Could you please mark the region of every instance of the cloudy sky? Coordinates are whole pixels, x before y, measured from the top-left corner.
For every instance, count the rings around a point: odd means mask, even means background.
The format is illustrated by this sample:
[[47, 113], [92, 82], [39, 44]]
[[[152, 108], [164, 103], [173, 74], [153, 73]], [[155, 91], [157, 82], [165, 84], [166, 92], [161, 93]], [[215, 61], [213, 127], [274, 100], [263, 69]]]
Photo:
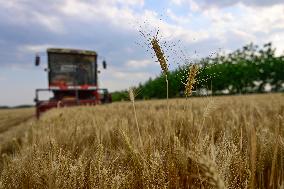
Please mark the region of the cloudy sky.
[[[156, 77], [160, 72], [159, 66], [152, 58], [146, 47], [142, 45], [145, 41], [138, 33], [139, 25], [147, 32], [151, 33], [159, 28], [163, 40], [179, 44], [178, 49], [185, 51], [188, 58], [196, 58], [206, 56], [220, 50], [226, 52], [231, 51], [251, 42], [261, 44], [271, 41], [277, 49], [279, 54], [284, 52], [284, 0], [171, 0], [167, 1], [161, 0], [152, 1], [146, 0], [48, 0], [44, 1], [30, 0], [0, 0], [0, 105], [32, 104], [33, 102], [35, 88], [47, 88], [47, 75], [43, 70], [46, 65], [45, 49], [51, 47], [61, 47], [96, 50], [100, 56], [99, 62], [106, 58], [108, 65], [108, 69], [101, 72], [99, 77], [101, 86], [107, 88], [111, 91], [124, 89], [145, 81], [150, 77]], [[34, 67], [34, 55], [39, 51], [43, 63], [41, 67]]]

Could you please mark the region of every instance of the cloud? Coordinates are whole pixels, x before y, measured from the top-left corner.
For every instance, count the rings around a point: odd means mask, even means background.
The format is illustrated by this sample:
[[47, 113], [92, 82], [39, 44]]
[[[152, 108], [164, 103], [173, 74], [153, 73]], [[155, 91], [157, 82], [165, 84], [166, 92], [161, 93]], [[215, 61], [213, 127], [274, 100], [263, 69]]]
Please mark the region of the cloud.
[[194, 7], [200, 9], [201, 7], [205, 8], [206, 7], [226, 7], [233, 6], [237, 4], [243, 4], [247, 6], [258, 7], [263, 7], [276, 5], [283, 4], [283, 0], [201, 0], [197, 1], [191, 0], [171, 0], [172, 3], [179, 6], [188, 5], [194, 10]]
[[138, 83], [147, 81], [150, 77], [154, 77], [158, 74], [150, 71], [139, 71], [129, 70], [127, 71], [121, 68], [117, 68], [113, 67], [106, 70], [99, 75], [100, 81], [100, 87], [105, 87], [109, 89], [111, 91], [120, 90], [129, 88], [129, 86], [136, 86]]
[[[233, 4], [229, 8], [225, 6], [214, 6], [202, 7], [202, 1], [194, 1], [198, 3], [199, 9], [195, 12], [190, 11], [190, 8], [186, 9], [189, 11], [183, 14], [173, 11], [177, 8], [168, 9], [167, 14], [171, 20], [184, 28], [189, 27], [195, 30], [200, 27], [207, 28], [206, 33], [206, 37], [203, 37], [203, 40], [195, 41], [190, 41], [182, 40], [185, 42], [185, 48], [190, 49], [196, 49], [203, 56], [220, 48], [231, 51], [244, 45], [253, 42], [260, 45], [267, 42], [272, 41], [279, 50], [276, 52], [283, 52], [283, 45], [280, 44], [280, 41], [284, 40], [284, 35], [281, 35], [283, 31], [284, 15], [284, 4], [272, 4], [269, 6], [249, 6], [241, 2]], [[192, 2], [192, 0], [190, 2], [184, 0], [180, 6], [186, 7], [186, 3]]]
[[49, 30], [52, 32], [58, 33], [60, 34], [64, 34], [65, 30], [64, 26], [62, 22], [58, 17], [50, 15], [45, 15], [34, 11], [33, 16], [37, 21], [39, 23], [44, 26]]
[[205, 4], [210, 5], [215, 5], [223, 7], [224, 6], [231, 6], [240, 3], [242, 3], [249, 6], [272, 6], [278, 4], [283, 4], [283, 1], [281, 0], [229, 0], [231, 1], [225, 0], [203, 0]]
[[126, 66], [132, 68], [144, 68], [149, 66], [154, 63], [153, 62], [153, 61], [146, 59], [142, 60], [131, 60], [127, 61]]
[[0, 8], [1, 13], [0, 14], [2, 19], [1, 22], [6, 22], [12, 25], [17, 25], [29, 27], [37, 27], [40, 25], [46, 28], [50, 32], [60, 33], [64, 33], [64, 27], [62, 21], [61, 23], [60, 15], [56, 14], [56, 9], [54, 4], [55, 0], [49, 0], [44, 4], [47, 6], [43, 6], [42, 2], [25, 1], [15, 0], [8, 1], [0, 0], [1, 5]]
[[142, 7], [144, 4], [144, 0], [116, 0], [116, 2], [117, 2], [124, 5], [134, 6], [138, 6]]
[[[201, 30], [195, 31], [188, 28], [182, 27], [179, 23], [175, 24], [171, 24], [164, 21], [159, 18], [159, 14], [154, 11], [146, 9], [138, 11], [136, 9], [132, 9], [127, 6], [117, 7], [115, 3], [103, 3], [100, 1], [96, 2], [90, 1], [86, 1], [70, 0], [66, 2], [59, 7], [59, 11], [64, 14], [77, 20], [85, 22], [97, 22], [109, 24], [113, 26], [128, 31], [137, 32], [137, 26], [152, 28], [148, 30], [155, 28], [159, 28], [163, 36], [164, 37], [170, 39], [183, 39], [191, 42], [193, 38], [200, 40], [205, 40], [208, 36], [206, 30]], [[146, 19], [147, 21], [146, 25], [143, 23]], [[81, 14], [83, 12], [86, 14]]]
[[189, 9], [193, 12], [199, 11], [201, 7], [200, 6], [196, 1], [192, 0], [171, 0], [170, 2], [175, 5], [180, 6], [184, 5], [189, 6]]
[[[133, 1], [123, 1], [119, 0], [115, 1], [89, 1], [69, 0], [65, 0], [63, 4], [58, 7], [58, 11], [66, 16], [72, 17], [76, 20], [79, 20], [87, 22], [100, 22], [109, 24], [110, 23], [117, 26], [128, 29], [129, 23], [135, 19], [135, 13], [129, 6], [129, 5], [133, 6], [138, 4], [139, 6], [143, 5], [144, 1], [139, 0]], [[116, 6], [121, 4], [121, 7]]]
[[47, 48], [49, 48], [53, 46], [55, 46], [57, 45], [47, 44], [31, 45], [27, 44], [29, 45], [24, 45], [19, 48], [20, 51], [30, 52], [34, 53], [45, 52]]
[[118, 79], [131, 80], [136, 80], [141, 81], [141, 79], [143, 80], [148, 79], [150, 75], [149, 73], [141, 72], [127, 72], [121, 71], [117, 71], [113, 73], [114, 78]]

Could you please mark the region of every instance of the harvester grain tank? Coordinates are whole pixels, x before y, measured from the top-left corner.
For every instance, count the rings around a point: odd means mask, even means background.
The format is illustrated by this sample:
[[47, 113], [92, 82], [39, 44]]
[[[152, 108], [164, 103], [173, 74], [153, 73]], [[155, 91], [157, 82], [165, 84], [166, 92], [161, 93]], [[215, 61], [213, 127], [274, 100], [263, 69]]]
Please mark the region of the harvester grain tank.
[[[48, 89], [36, 89], [36, 95], [35, 99], [36, 105], [36, 114], [38, 118], [42, 113], [52, 108], [59, 107], [73, 106], [82, 105], [93, 105], [111, 102], [111, 95], [109, 94], [107, 89], [100, 89], [98, 85], [98, 68], [97, 59], [98, 55], [95, 51], [85, 50], [66, 49], [58, 48], [48, 48], [47, 53], [48, 60], [46, 69], [48, 76]], [[47, 91], [51, 92], [53, 96], [48, 100], [39, 100], [39, 92]], [[40, 57], [36, 55], [35, 64], [37, 67], [40, 63]], [[107, 62], [103, 61], [103, 68], [106, 69], [106, 63]]]

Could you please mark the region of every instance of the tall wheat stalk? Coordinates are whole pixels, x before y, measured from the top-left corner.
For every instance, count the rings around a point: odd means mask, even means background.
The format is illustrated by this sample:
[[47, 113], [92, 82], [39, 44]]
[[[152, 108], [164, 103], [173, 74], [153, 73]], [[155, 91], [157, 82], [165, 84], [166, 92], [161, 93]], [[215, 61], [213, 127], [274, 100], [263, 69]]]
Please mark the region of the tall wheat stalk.
[[169, 109], [169, 104], [168, 95], [169, 97], [168, 93], [169, 89], [168, 85], [168, 81], [167, 74], [165, 75], [166, 79], [166, 83], [167, 93], [167, 112], [168, 118], [170, 114]]
[[[188, 70], [186, 82], [185, 84], [181, 79], [181, 83], [185, 86], [185, 89], [184, 93], [186, 98], [186, 101], [188, 97], [192, 94], [192, 90], [194, 86], [195, 82], [196, 84], [196, 79], [195, 79], [197, 75], [198, 71], [198, 66], [196, 65], [189, 65]], [[186, 109], [186, 102], [184, 105], [184, 112]]]
[[198, 65], [194, 64], [190, 66], [188, 76], [187, 81], [185, 85], [185, 92], [186, 98], [190, 96], [192, 94], [192, 90], [194, 86], [194, 85], [196, 82], [196, 78], [198, 71]]
[[250, 153], [251, 169], [251, 177], [250, 184], [251, 188], [254, 188], [255, 186], [255, 179], [256, 169], [257, 153], [257, 144], [256, 131], [254, 127], [253, 126], [250, 130], [250, 148], [251, 146]]
[[140, 131], [138, 122], [136, 110], [135, 103], [135, 96], [134, 92], [135, 93], [133, 88], [129, 88], [129, 97], [132, 103], [134, 113], [136, 125], [139, 137], [141, 147], [143, 147], [143, 144]]
[[160, 63], [161, 68], [165, 76], [167, 92], [167, 108], [168, 118], [169, 116], [169, 110], [168, 93], [169, 90], [168, 85], [168, 67], [166, 59], [163, 51], [159, 44], [159, 42], [157, 38], [157, 36], [156, 36], [152, 38], [151, 42], [152, 48], [154, 51], [159, 63]]
[[278, 146], [280, 137], [279, 135], [278, 137], [279, 133], [280, 128], [279, 128], [281, 124], [280, 123], [280, 117], [279, 119], [279, 124], [276, 128], [275, 131], [275, 135], [276, 139], [275, 144], [273, 155], [272, 163], [271, 168], [271, 172], [269, 186], [272, 187], [276, 187], [272, 185], [274, 184], [273, 182], [276, 166], [277, 158]]

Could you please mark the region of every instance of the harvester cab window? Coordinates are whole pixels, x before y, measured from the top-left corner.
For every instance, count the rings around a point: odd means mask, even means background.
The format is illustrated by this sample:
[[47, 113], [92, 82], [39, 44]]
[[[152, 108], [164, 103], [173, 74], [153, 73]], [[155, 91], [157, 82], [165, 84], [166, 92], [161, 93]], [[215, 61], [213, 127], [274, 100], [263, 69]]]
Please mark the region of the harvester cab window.
[[94, 72], [95, 68], [95, 58], [94, 56], [75, 54], [70, 54], [50, 53], [49, 56], [50, 84], [53, 85], [64, 85], [68, 86], [73, 85], [73, 86], [80, 85], [92, 85], [96, 83], [95, 78]]
[[87, 70], [84, 66], [84, 64], [79, 64], [79, 65], [76, 69], [75, 77], [78, 84], [78, 85], [82, 85], [87, 84], [89, 79], [88, 78], [88, 74]]

